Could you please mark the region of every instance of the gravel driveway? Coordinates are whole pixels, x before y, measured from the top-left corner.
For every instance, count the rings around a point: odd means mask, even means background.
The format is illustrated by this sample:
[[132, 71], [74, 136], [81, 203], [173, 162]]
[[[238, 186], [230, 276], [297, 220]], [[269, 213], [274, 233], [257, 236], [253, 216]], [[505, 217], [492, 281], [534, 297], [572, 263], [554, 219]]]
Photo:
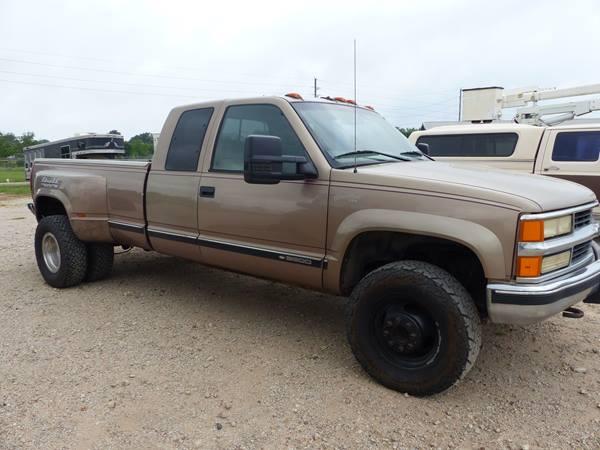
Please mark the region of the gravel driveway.
[[427, 448], [600, 448], [600, 306], [583, 306], [587, 317], [577, 321], [558, 317], [538, 326], [528, 327], [484, 326], [484, 345], [476, 366], [461, 384], [442, 395], [421, 399], [393, 392], [375, 383], [360, 368], [346, 343], [343, 299], [204, 267], [176, 258], [135, 250], [117, 257], [111, 279], [60, 291], [44, 284], [36, 266], [33, 247], [35, 220], [24, 206], [28, 199], [0, 197], [0, 449], [107, 448]]

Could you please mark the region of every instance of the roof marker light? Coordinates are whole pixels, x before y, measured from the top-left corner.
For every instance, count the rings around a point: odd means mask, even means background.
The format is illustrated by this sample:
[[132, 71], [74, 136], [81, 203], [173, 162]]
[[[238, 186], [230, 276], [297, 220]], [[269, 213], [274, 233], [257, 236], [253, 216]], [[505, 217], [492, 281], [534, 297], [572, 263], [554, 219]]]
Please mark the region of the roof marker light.
[[293, 92], [285, 94], [286, 98], [287, 97], [293, 98], [299, 100], [303, 100], [302, 96], [298, 93]]

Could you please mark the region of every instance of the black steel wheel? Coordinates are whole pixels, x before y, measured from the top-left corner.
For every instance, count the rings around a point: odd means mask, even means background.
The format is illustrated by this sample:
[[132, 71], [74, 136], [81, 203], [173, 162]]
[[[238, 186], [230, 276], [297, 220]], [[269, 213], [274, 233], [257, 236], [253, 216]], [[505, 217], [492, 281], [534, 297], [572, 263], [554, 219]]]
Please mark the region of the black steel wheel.
[[419, 261], [401, 261], [386, 265], [368, 274], [355, 288], [350, 299], [348, 314], [348, 339], [356, 358], [368, 373], [379, 382], [390, 388], [415, 395], [428, 395], [444, 391], [459, 381], [469, 371], [476, 359], [481, 345], [481, 327], [478, 312], [469, 294], [455, 278], [439, 267]]

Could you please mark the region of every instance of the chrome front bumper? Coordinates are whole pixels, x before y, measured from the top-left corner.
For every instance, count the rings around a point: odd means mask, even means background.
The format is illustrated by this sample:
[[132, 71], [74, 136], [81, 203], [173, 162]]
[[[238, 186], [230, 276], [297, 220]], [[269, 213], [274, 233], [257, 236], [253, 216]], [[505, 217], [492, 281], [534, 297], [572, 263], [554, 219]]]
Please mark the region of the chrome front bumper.
[[600, 282], [600, 260], [596, 259], [594, 262], [567, 275], [547, 282], [535, 284], [509, 283], [492, 283], [487, 285], [487, 307], [490, 320], [495, 323], [522, 324], [529, 324], [542, 321], [563, 311], [567, 308], [583, 300], [598, 291]]

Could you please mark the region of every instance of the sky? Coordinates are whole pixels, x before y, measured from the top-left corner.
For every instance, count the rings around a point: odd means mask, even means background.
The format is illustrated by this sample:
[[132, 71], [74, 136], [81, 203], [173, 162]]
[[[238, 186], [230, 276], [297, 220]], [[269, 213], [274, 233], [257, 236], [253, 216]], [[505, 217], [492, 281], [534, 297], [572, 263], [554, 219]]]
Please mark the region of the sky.
[[313, 97], [313, 79], [317, 77], [318, 94], [353, 98], [353, 39], [357, 40], [357, 102], [371, 105], [396, 127], [418, 127], [423, 121], [457, 120], [459, 89], [492, 85], [510, 88], [538, 86], [544, 88], [600, 83], [600, 4], [599, 0], [545, 1], [368, 1], [249, 1], [111, 0], [0, 0], [0, 132], [34, 132], [38, 138], [58, 139], [82, 132], [106, 132], [116, 128], [128, 138], [143, 131], [158, 132], [171, 107], [211, 99], [272, 95], [298, 92], [306, 98]]

